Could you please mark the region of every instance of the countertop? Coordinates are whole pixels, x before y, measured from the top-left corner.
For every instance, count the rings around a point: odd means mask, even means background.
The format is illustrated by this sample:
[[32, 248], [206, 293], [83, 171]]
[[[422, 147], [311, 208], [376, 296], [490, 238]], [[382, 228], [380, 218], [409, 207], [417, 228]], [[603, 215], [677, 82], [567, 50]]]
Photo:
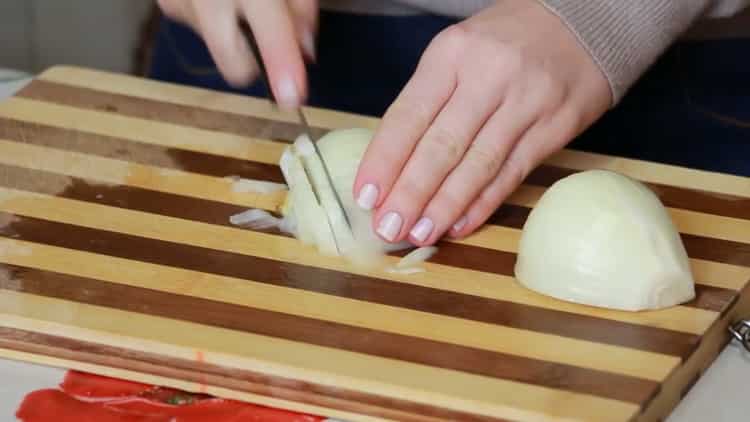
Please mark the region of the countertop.
[[[721, 353], [719, 357], [692, 389], [666, 422], [723, 422], [748, 420], [746, 399], [750, 381], [750, 353], [746, 352], [736, 343], [732, 343]], [[54, 387], [62, 381], [64, 370], [0, 359], [0, 398], [0, 422], [16, 420], [14, 414], [24, 395], [36, 389]], [[0, 69], [0, 100], [11, 95], [29, 80], [16, 72]]]

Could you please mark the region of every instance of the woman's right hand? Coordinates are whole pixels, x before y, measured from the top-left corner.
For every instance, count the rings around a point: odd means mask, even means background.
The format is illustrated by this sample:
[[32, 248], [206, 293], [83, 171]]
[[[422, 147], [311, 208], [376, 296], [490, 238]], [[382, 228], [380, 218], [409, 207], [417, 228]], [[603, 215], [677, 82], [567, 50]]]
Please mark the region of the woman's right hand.
[[217, 67], [227, 82], [236, 87], [246, 86], [258, 77], [258, 67], [251, 50], [239, 26], [240, 20], [245, 20], [252, 29], [268, 72], [272, 90], [282, 108], [293, 109], [301, 106], [307, 96], [305, 59], [314, 60], [315, 54], [314, 41], [317, 30], [318, 12], [318, 0], [158, 0], [159, 6], [167, 16], [190, 26], [203, 38]]

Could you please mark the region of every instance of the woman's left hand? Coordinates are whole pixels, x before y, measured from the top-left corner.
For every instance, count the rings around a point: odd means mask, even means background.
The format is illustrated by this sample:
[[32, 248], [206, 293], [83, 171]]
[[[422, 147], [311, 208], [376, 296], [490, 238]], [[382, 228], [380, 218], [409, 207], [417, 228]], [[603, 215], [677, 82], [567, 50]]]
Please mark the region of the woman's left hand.
[[439, 34], [426, 50], [412, 78], [386, 113], [361, 163], [354, 187], [354, 194], [362, 208], [375, 209], [373, 227], [386, 241], [397, 242], [408, 238], [417, 245], [431, 245], [444, 236], [463, 237], [479, 228], [508, 196], [541, 161], [564, 146], [602, 115], [611, 105], [612, 97], [608, 81], [584, 48], [564, 23], [536, 0], [502, 1]]

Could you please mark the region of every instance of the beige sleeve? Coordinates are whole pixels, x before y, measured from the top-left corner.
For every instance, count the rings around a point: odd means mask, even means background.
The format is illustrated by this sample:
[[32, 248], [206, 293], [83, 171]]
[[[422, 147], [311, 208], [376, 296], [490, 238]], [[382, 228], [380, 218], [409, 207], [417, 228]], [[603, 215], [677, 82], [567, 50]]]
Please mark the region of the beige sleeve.
[[669, 46], [695, 22], [702, 17], [730, 15], [748, 6], [750, 0], [541, 0], [550, 10], [562, 19], [592, 56], [608, 79], [614, 98], [614, 105], [618, 103], [629, 89]]

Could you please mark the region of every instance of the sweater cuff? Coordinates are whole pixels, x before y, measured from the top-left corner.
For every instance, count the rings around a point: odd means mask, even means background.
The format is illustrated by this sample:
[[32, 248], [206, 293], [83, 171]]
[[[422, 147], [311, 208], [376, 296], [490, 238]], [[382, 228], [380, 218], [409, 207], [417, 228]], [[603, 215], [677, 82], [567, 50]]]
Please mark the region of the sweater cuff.
[[575, 35], [600, 68], [608, 80], [613, 96], [613, 106], [617, 104], [630, 88], [657, 59], [703, 12], [711, 0], [541, 0], [544, 5], [561, 19]]

